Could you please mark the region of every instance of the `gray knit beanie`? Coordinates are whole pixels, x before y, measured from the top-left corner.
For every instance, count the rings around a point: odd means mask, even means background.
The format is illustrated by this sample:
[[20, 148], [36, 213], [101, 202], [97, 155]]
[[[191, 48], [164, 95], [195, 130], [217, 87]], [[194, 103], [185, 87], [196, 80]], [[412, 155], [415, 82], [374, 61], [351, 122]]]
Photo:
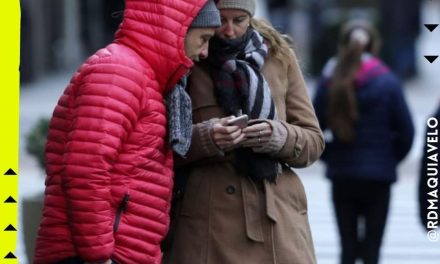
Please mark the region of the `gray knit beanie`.
[[219, 0], [217, 4], [217, 8], [220, 9], [239, 9], [245, 11], [251, 15], [251, 17], [254, 16], [255, 12], [256, 6], [255, 0]]
[[219, 27], [221, 26], [221, 22], [219, 10], [217, 8], [213, 0], [208, 0], [204, 7], [200, 10], [198, 14], [194, 19], [190, 27], [193, 28], [214, 28]]

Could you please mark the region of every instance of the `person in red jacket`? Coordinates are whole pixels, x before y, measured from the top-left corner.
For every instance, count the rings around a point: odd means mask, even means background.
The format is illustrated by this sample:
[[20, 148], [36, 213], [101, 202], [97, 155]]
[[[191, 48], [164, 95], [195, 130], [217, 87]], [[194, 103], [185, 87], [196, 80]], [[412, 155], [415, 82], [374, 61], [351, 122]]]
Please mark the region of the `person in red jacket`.
[[[51, 119], [46, 148], [46, 185], [43, 214], [37, 239], [34, 264], [67, 263], [159, 264], [162, 256], [160, 244], [169, 228], [169, 213], [173, 182], [173, 149], [179, 149], [182, 154], [187, 150], [181, 140], [188, 136], [179, 124], [185, 124], [185, 118], [175, 118], [167, 124], [165, 97], [169, 112], [182, 111], [179, 99], [185, 98], [184, 86], [179, 82], [193, 65], [192, 59], [196, 61], [208, 55], [208, 40], [214, 33], [214, 29], [221, 25], [219, 13], [212, 0], [191, 0], [181, 1], [159, 0], [154, 1], [136, 0], [126, 0], [123, 20], [112, 43], [89, 57], [73, 76], [68, 86], [59, 100]], [[189, 102], [182, 100], [184, 113]]]

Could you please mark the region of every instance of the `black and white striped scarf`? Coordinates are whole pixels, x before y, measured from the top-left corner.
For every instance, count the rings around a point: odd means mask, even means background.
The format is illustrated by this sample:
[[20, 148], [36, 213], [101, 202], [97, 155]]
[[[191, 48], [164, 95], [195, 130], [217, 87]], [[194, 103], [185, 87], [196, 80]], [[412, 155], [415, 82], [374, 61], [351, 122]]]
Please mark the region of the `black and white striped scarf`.
[[[230, 40], [226, 40], [214, 37], [210, 43], [209, 57], [208, 57], [211, 67], [211, 73], [215, 87], [216, 99], [228, 115], [232, 114], [235, 115], [247, 114], [251, 119], [277, 119], [277, 115], [270, 88], [261, 72], [268, 54], [268, 48], [263, 38], [256, 30], [249, 28], [245, 34], [241, 38]], [[242, 173], [249, 176], [252, 180], [259, 182], [263, 180], [274, 182], [280, 170], [279, 162], [275, 159], [266, 154], [255, 153], [251, 149], [245, 148], [240, 148], [236, 150], [237, 157], [234, 164], [237, 170]]]
[[264, 77], [260, 72], [264, 65], [266, 57], [268, 53], [268, 48], [260, 34], [250, 27], [242, 38], [231, 40], [223, 40], [215, 36], [210, 44], [209, 59], [214, 68], [212, 75], [215, 83], [217, 99], [228, 114], [240, 115], [241, 113], [245, 113], [252, 119], [276, 119], [276, 112], [270, 89]]

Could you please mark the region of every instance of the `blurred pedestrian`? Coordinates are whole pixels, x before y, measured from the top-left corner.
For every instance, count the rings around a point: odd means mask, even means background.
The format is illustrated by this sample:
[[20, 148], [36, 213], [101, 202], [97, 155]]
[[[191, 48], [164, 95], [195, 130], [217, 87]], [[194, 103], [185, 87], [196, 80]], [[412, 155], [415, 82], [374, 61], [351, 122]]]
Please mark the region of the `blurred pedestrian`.
[[[207, 56], [209, 38], [214, 35], [214, 29], [221, 24], [218, 10], [212, 0], [167, 1], [163, 0], [151, 1], [127, 0], [123, 20], [115, 36], [114, 42], [92, 55], [78, 70], [58, 102], [51, 119], [46, 148], [46, 167], [47, 173], [43, 215], [38, 234], [34, 264], [61, 263], [135, 263], [160, 264], [162, 254], [159, 245], [168, 230], [170, 202], [173, 182], [172, 151], [166, 139], [177, 133], [178, 128], [169, 123], [171, 136], [167, 136], [165, 109], [163, 98], [169, 93], [182, 92], [180, 84], [176, 84], [188, 71], [195, 61]], [[186, 127], [181, 127], [182, 132], [191, 128], [191, 123]], [[183, 147], [173, 144], [173, 149]], [[177, 111], [192, 110], [170, 109]]]
[[384, 39], [384, 58], [394, 72], [401, 78], [411, 78], [417, 76], [416, 51], [416, 41], [422, 25], [421, 18], [421, 0], [388, 0], [386, 1], [380, 1], [380, 17], [382, 18], [381, 25], [381, 32]]
[[272, 0], [268, 2], [268, 9], [270, 17], [270, 20], [273, 26], [279, 31], [285, 34], [291, 34], [290, 25], [290, 19], [293, 11], [292, 8], [292, 4], [293, 6], [292, 0]]
[[440, 192], [439, 161], [439, 154], [440, 145], [439, 141], [440, 119], [440, 104], [436, 111], [427, 121], [424, 137], [424, 145], [420, 167], [418, 198], [419, 196], [419, 216], [424, 228], [429, 231], [431, 230], [438, 229], [440, 212], [440, 208], [438, 200]]
[[[176, 213], [168, 250], [164, 252], [164, 263], [194, 264], [217, 263], [265, 264], [274, 263], [316, 263], [311, 233], [309, 226], [305, 191], [299, 178], [290, 167], [305, 167], [317, 160], [324, 147], [322, 135], [295, 55], [279, 32], [264, 22], [254, 19], [255, 2], [247, 0], [220, 0], [217, 6], [220, 10], [222, 25], [210, 43], [210, 57], [196, 65], [191, 74], [188, 87], [193, 106], [193, 138], [186, 159], [176, 159], [176, 169], [183, 172], [182, 177], [186, 177], [182, 198], [176, 201]], [[250, 121], [247, 125], [228, 125], [231, 116], [238, 116], [243, 113], [249, 115]]]
[[125, 0], [96, 0], [92, 1], [86, 0], [79, 0], [80, 12], [80, 28], [81, 36], [84, 52], [88, 55], [92, 54], [101, 47], [113, 41], [114, 34], [122, 20]]
[[396, 168], [410, 149], [414, 134], [414, 128], [408, 107], [399, 81], [377, 56], [379, 49], [378, 33], [367, 22], [353, 21], [346, 24], [341, 31], [338, 54], [328, 62], [324, 69], [314, 101], [315, 109], [321, 126], [326, 136], [326, 149], [321, 157], [326, 166], [326, 176], [332, 181], [332, 196], [342, 247], [341, 264], [354, 264], [358, 257], [366, 264], [373, 264], [379, 262], [379, 253], [388, 212], [390, 200], [390, 187], [396, 180]]

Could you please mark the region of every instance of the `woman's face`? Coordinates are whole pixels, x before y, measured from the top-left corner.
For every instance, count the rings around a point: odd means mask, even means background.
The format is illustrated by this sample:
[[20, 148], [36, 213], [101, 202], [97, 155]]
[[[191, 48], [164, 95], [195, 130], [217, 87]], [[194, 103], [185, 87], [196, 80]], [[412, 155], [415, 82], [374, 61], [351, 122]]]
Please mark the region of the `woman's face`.
[[240, 37], [244, 35], [248, 28], [250, 24], [250, 16], [247, 12], [237, 9], [221, 9], [220, 11], [221, 17], [221, 21], [222, 25], [216, 29], [216, 33], [217, 37], [224, 39], [235, 39]]

